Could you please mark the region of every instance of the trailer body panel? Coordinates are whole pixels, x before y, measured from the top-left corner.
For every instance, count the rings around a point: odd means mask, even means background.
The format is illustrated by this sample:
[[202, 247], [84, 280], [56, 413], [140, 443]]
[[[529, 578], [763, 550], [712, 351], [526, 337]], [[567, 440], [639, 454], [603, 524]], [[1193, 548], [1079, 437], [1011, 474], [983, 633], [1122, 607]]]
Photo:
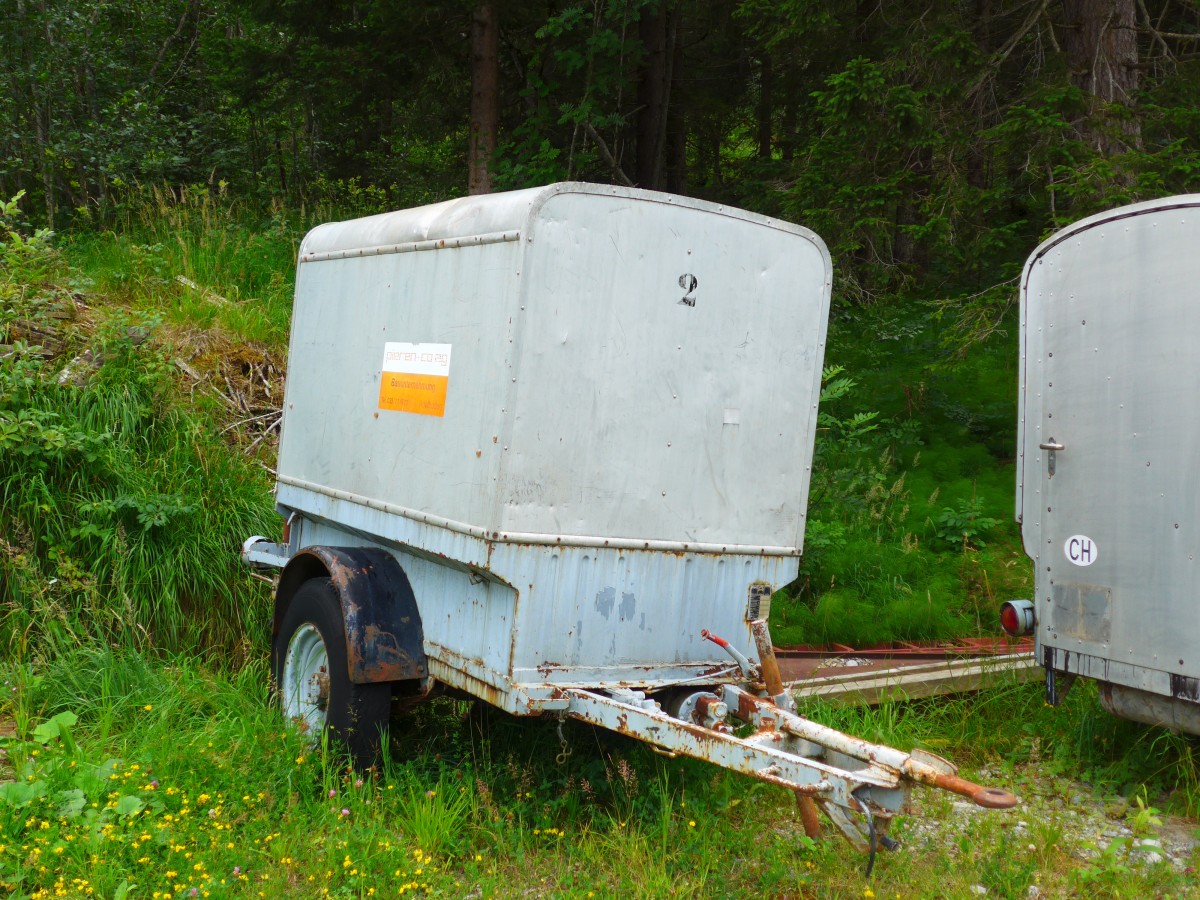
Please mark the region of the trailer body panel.
[[[803, 539], [831, 284], [831, 260], [822, 242], [807, 229], [711, 203], [624, 188], [565, 184], [477, 197], [316, 228], [301, 245], [275, 500], [287, 523], [280, 544], [252, 537], [242, 547], [248, 565], [285, 566], [277, 593], [272, 662], [284, 708], [311, 728], [347, 743], [358, 764], [369, 765], [395, 704], [418, 704], [446, 685], [516, 714], [579, 718], [645, 740], [664, 753], [696, 756], [795, 792], [808, 829], [820, 803], [853, 845], [874, 855], [893, 816], [906, 810], [912, 783], [933, 784], [991, 806], [1013, 806], [1017, 798], [965, 782], [944, 759], [872, 745], [800, 717], [779, 676], [766, 624], [772, 592], [795, 578]], [[350, 662], [341, 664], [340, 636], [327, 634], [332, 621], [344, 624]], [[313, 583], [329, 573], [335, 594]]]
[[1196, 614], [1200, 575], [1200, 421], [1194, 409], [1200, 366], [1195, 336], [1200, 332], [1200, 255], [1200, 196], [1191, 196], [1135, 205], [1089, 218], [1055, 235], [1030, 257], [1022, 281], [1021, 437], [1018, 512], [1026, 551], [1035, 562], [1038, 653], [1051, 671], [1079, 675], [1194, 704], [1200, 683], [1200, 636]]

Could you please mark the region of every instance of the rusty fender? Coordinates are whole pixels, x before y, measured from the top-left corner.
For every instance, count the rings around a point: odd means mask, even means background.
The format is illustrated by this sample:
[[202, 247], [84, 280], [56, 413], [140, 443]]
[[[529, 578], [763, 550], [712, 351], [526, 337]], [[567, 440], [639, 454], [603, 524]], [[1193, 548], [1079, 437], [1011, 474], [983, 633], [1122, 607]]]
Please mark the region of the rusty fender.
[[307, 548], [294, 556], [282, 573], [276, 595], [272, 635], [276, 636], [285, 613], [294, 595], [304, 581], [316, 577], [329, 577], [340, 604], [344, 623], [350, 681], [357, 683], [371, 683], [427, 678], [428, 668], [423, 646], [423, 626], [414, 593], [406, 574], [393, 556], [377, 548], [345, 548], [317, 546]]

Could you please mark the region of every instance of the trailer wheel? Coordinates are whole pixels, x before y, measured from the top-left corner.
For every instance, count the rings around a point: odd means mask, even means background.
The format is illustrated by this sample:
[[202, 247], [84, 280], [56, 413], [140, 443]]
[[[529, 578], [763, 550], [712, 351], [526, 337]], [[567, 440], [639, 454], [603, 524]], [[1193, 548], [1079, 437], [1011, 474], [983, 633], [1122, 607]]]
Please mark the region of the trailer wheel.
[[364, 768], [376, 763], [380, 757], [381, 742], [385, 740], [390, 712], [392, 685], [388, 683], [355, 684], [349, 680], [345, 630], [340, 604], [328, 578], [310, 578], [297, 590], [285, 614], [273, 644], [271, 669], [278, 700], [285, 716], [292, 721], [316, 743], [325, 732], [348, 750], [356, 766]]

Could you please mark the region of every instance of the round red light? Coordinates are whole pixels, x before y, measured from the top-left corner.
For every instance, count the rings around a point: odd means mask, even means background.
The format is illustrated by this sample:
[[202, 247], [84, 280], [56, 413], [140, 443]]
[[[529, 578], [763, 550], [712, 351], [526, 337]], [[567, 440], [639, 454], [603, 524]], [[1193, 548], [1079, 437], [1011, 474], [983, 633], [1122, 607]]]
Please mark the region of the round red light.
[[1010, 636], [1017, 637], [1029, 634], [1033, 631], [1035, 623], [1035, 613], [1032, 603], [1028, 600], [1011, 600], [1002, 604], [1000, 610], [1000, 623], [1004, 631]]

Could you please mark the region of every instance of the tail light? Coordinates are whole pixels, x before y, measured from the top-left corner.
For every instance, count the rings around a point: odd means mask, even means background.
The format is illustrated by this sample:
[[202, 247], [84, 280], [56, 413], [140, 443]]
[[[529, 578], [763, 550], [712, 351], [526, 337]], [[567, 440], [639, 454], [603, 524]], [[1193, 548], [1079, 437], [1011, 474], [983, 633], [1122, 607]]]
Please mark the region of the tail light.
[[1035, 623], [1034, 604], [1028, 600], [1012, 600], [1002, 604], [1000, 611], [1000, 625], [1009, 636], [1018, 637], [1032, 633]]

